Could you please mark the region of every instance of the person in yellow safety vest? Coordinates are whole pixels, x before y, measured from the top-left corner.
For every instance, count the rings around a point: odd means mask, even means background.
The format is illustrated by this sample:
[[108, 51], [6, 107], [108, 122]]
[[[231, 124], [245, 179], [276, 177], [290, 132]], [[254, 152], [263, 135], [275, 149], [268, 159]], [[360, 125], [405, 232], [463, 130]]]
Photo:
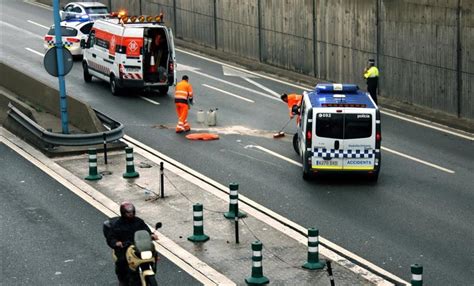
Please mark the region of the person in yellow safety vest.
[[175, 92], [175, 100], [176, 110], [178, 117], [178, 123], [176, 127], [176, 133], [180, 133], [185, 131], [189, 131], [191, 130], [190, 126], [187, 121], [187, 119], [189, 108], [189, 104], [193, 105], [193, 92], [192, 85], [188, 83], [189, 79], [188, 76], [184, 75], [181, 81], [176, 85]]
[[369, 66], [365, 68], [364, 73], [364, 78], [366, 79], [367, 83], [367, 90], [370, 94], [374, 102], [377, 104], [377, 93], [378, 85], [379, 71], [377, 67], [375, 65], [375, 60], [370, 58], [368, 62]]
[[[289, 94], [283, 93], [281, 96], [281, 100], [288, 104], [289, 114], [290, 118], [293, 118], [295, 114], [293, 111], [294, 108], [298, 108], [302, 105], [301, 104], [303, 96], [298, 94]], [[297, 124], [299, 124], [300, 118], [300, 117], [298, 114], [297, 120]], [[298, 107], [293, 107], [296, 106]]]

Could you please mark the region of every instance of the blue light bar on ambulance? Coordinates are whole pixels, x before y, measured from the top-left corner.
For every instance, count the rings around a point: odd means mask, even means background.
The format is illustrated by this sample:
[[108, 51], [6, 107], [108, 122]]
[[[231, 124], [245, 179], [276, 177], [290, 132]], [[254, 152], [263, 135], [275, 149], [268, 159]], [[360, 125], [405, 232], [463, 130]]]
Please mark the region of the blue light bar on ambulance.
[[316, 87], [316, 92], [319, 93], [356, 93], [359, 89], [358, 85], [352, 84], [317, 84]]

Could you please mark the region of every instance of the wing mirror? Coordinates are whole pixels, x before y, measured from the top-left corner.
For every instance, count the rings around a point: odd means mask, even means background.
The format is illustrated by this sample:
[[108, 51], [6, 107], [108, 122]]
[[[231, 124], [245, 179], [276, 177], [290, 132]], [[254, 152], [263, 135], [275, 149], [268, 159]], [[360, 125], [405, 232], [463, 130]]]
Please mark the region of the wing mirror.
[[81, 39], [80, 42], [80, 47], [84, 49], [86, 48], [90, 48], [90, 46], [88, 40], [89, 39]]

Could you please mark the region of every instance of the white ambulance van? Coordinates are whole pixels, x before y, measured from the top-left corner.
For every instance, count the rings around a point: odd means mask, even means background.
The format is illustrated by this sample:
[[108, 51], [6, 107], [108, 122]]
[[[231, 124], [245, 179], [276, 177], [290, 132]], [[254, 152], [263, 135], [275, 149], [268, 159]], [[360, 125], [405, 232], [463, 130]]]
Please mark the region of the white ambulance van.
[[[83, 75], [85, 82], [91, 82], [93, 76], [110, 83], [110, 90], [113, 95], [118, 95], [126, 88], [157, 90], [164, 95], [168, 92], [169, 87], [176, 84], [176, 56], [172, 30], [163, 24], [163, 15], [154, 17], [150, 16], [137, 16], [116, 15], [105, 19], [98, 19], [94, 23], [87, 40], [81, 42], [84, 52], [83, 63]], [[158, 34], [160, 39], [159, 53], [154, 52], [154, 48], [158, 49], [154, 42]]]
[[299, 112], [301, 119], [293, 140], [295, 151], [301, 156], [303, 168], [303, 176], [305, 180], [318, 173], [339, 172], [367, 173], [370, 180], [377, 182], [381, 165], [381, 132], [380, 113], [378, 107], [367, 92], [359, 90], [358, 85], [348, 84], [318, 84], [314, 90], [308, 93], [304, 93], [302, 102]]

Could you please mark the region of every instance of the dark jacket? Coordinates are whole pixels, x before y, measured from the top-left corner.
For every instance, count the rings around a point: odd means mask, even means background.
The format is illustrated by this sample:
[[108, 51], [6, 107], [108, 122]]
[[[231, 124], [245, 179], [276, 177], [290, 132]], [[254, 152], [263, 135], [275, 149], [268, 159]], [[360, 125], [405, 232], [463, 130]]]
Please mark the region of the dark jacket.
[[145, 230], [151, 234], [151, 232], [149, 228], [143, 220], [137, 217], [136, 217], [129, 221], [124, 219], [120, 217], [120, 218], [111, 225], [111, 229], [109, 239], [107, 239], [107, 243], [111, 248], [116, 249], [115, 245], [117, 241], [121, 241], [124, 244], [128, 242], [133, 244], [134, 236], [135, 232], [139, 230]]

